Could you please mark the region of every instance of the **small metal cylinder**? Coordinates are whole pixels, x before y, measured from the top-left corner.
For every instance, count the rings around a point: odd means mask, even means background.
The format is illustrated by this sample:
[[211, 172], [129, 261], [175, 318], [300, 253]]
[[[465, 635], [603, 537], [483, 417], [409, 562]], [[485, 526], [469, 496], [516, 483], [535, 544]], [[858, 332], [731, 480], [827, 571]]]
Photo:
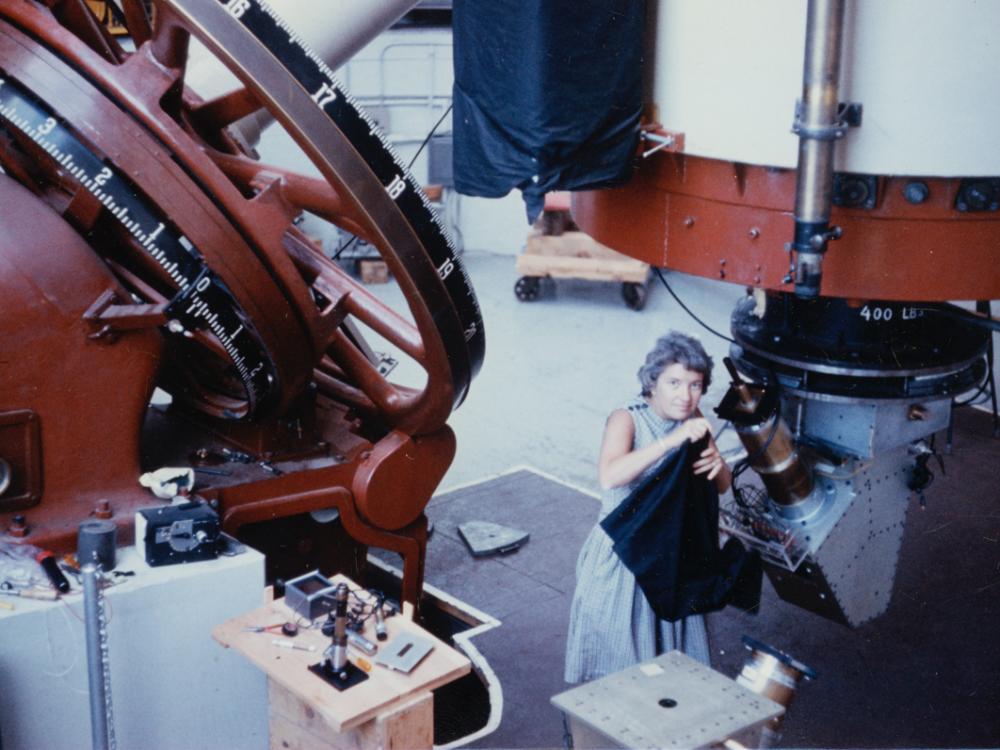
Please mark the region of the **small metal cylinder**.
[[335, 608], [335, 625], [332, 646], [330, 650], [330, 666], [335, 671], [343, 670], [347, 663], [347, 616], [348, 588], [346, 584], [341, 583], [337, 587], [334, 594]]
[[[777, 649], [744, 636], [742, 640], [751, 653], [736, 680], [738, 684], [779, 704], [787, 710], [791, 704], [798, 684], [804, 678], [813, 679], [816, 675], [814, 670]], [[762, 728], [760, 747], [770, 747], [775, 745], [781, 736], [782, 716], [773, 719]]]
[[359, 633], [348, 631], [347, 635], [348, 643], [363, 651], [369, 655], [374, 655], [377, 651], [377, 646]]
[[378, 641], [385, 641], [388, 637], [383, 608], [383, 604], [380, 600], [375, 610], [375, 632]]
[[116, 537], [117, 527], [113, 522], [105, 520], [89, 520], [80, 524], [78, 531], [77, 559], [81, 566], [90, 563], [95, 563], [104, 571], [112, 571], [116, 565]]

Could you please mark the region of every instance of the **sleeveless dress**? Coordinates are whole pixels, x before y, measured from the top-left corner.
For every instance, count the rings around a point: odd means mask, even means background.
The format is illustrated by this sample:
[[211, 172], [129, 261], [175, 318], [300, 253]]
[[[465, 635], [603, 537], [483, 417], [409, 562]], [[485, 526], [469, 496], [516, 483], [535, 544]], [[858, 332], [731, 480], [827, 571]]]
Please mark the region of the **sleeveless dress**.
[[[593, 680], [671, 650], [678, 649], [705, 664], [711, 664], [707, 632], [703, 615], [694, 615], [672, 623], [656, 616], [631, 573], [614, 552], [612, 541], [598, 523], [630, 494], [637, 485], [660, 464], [659, 459], [627, 485], [603, 491], [598, 521], [583, 544], [576, 567], [577, 584], [571, 606], [564, 676], [566, 682], [573, 683]], [[660, 418], [640, 395], [623, 406], [633, 420], [635, 431], [633, 450], [649, 445], [675, 428], [680, 422]]]

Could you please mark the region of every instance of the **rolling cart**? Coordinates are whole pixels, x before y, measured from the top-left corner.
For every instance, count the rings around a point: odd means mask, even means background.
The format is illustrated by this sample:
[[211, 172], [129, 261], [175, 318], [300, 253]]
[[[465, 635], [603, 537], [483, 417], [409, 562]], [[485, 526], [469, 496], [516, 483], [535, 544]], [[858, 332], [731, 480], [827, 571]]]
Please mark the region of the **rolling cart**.
[[646, 301], [650, 268], [649, 264], [621, 254], [597, 242], [575, 226], [569, 213], [569, 193], [551, 193], [546, 196], [544, 211], [528, 236], [524, 250], [517, 258], [516, 269], [520, 275], [513, 288], [519, 300], [529, 302], [539, 298], [542, 278], [571, 278], [621, 283], [622, 298], [628, 307], [637, 311], [643, 309]]

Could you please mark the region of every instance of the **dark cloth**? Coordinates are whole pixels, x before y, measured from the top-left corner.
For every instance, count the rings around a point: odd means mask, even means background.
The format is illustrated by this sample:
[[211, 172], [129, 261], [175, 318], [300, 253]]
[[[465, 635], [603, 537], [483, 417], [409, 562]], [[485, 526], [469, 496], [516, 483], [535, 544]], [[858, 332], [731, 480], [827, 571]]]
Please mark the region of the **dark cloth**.
[[642, 104], [642, 62], [645, 15], [645, 0], [548, 0], [539, 3], [522, 0], [453, 0], [454, 87], [453, 94], [454, 176], [457, 191], [467, 195], [500, 198], [516, 187], [523, 191], [530, 223], [541, 213], [545, 193], [555, 190], [575, 190], [619, 184], [628, 178], [637, 145]]
[[719, 550], [718, 518], [719, 512], [718, 493], [714, 482], [692, 473], [692, 465], [707, 445], [707, 439], [693, 445], [688, 440], [665, 458], [657, 469], [608, 515], [600, 523], [614, 543], [615, 552], [632, 573], [656, 614], [663, 619], [675, 621], [692, 614], [703, 614], [732, 604], [754, 612], [759, 602], [762, 578], [761, 562], [756, 552], [748, 552], [738, 540], [732, 538]]

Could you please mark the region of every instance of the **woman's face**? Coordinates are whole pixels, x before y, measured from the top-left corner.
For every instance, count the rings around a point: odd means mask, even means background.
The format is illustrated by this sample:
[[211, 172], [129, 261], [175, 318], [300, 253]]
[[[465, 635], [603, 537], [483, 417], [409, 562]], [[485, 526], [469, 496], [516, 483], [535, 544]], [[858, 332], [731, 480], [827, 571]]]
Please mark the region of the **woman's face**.
[[704, 375], [686, 368], [681, 363], [674, 363], [667, 367], [656, 380], [651, 392], [650, 399], [652, 406], [661, 417], [680, 421], [688, 419], [698, 406], [703, 391]]

